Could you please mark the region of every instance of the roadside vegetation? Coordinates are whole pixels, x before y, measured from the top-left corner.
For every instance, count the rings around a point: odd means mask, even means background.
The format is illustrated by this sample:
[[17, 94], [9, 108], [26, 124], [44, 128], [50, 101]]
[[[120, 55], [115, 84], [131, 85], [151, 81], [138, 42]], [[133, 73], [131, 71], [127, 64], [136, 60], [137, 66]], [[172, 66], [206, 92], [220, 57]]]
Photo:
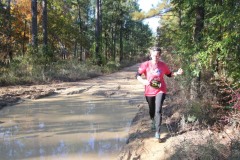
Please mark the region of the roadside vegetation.
[[[166, 147], [165, 153], [171, 155], [168, 159], [198, 159], [202, 160], [209, 159], [227, 159], [231, 160], [240, 158], [240, 124], [239, 99], [235, 101], [233, 100], [237, 93], [228, 83], [224, 83], [224, 85], [220, 87], [216, 85], [215, 81], [209, 74], [204, 74], [205, 77], [201, 79], [201, 89], [198, 94], [199, 94], [199, 98], [191, 98], [191, 94], [190, 90], [192, 85], [189, 79], [188, 73], [184, 73], [186, 75], [177, 77], [173, 80], [166, 80], [171, 90], [166, 101], [167, 107], [163, 110], [165, 119], [169, 134], [175, 138], [175, 142], [172, 142], [171, 146]], [[176, 69], [181, 66], [184, 65], [178, 55], [171, 51], [166, 51], [163, 55], [165, 61], [170, 64], [171, 68]], [[226, 94], [226, 91], [233, 94]], [[227, 100], [225, 96], [227, 96]]]
[[95, 1], [85, 0], [81, 1], [77, 0], [66, 1], [42, 0], [41, 1], [19, 0], [13, 1], [7, 0], [5, 1], [0, 1], [0, 60], [0, 86], [7, 85], [49, 83], [59, 81], [76, 81], [115, 71], [125, 66], [136, 63], [137, 58], [143, 56], [147, 49], [152, 43], [153, 36], [148, 26], [139, 21], [132, 20], [130, 15], [132, 11], [139, 11], [138, 5], [135, 1], [117, 2], [112, 0], [103, 2], [99, 0]]
[[[184, 71], [184, 76], [176, 78], [181, 85], [181, 94], [179, 104], [182, 108], [180, 117], [175, 122], [175, 132], [182, 133], [196, 131], [199, 135], [204, 129], [218, 134], [220, 141], [213, 141], [209, 135], [208, 139], [204, 136], [202, 143], [190, 139], [175, 148], [175, 153], [171, 159], [240, 159], [240, 82], [240, 4], [238, 0], [202, 0], [182, 1], [176, 0], [164, 1], [147, 13], [142, 13], [138, 5], [134, 0], [126, 1], [120, 1], [110, 0], [106, 1], [74, 0], [69, 1], [41, 0], [17, 0], [15, 4], [10, 0], [0, 1], [0, 86], [24, 84], [38, 84], [68, 81], [77, 81], [116, 71], [121, 68], [143, 61], [148, 53], [147, 49], [154, 44], [163, 48], [167, 52], [163, 54], [173, 70], [182, 67]], [[160, 20], [157, 34], [154, 38], [149, 27], [140, 21], [148, 17], [159, 16]]]
[[[171, 11], [162, 16], [161, 27], [158, 31], [158, 36], [159, 44], [168, 50], [167, 58], [171, 63], [173, 68], [183, 67], [185, 72], [184, 76], [177, 79], [181, 86], [181, 94], [179, 94], [180, 103], [180, 108], [182, 108], [181, 117], [178, 122], [177, 133], [185, 133], [187, 132], [197, 134], [197, 138], [193, 136], [193, 139], [187, 139], [181, 142], [181, 144], [175, 146], [175, 152], [171, 159], [240, 159], [240, 112], [240, 55], [239, 33], [240, 25], [240, 9], [238, 1], [181, 1], [174, 0], [169, 5], [172, 9]], [[203, 131], [207, 131], [205, 136]], [[191, 137], [191, 133], [187, 136]], [[233, 15], [237, 15], [235, 18]]]
[[114, 72], [123, 68], [137, 63], [140, 59], [136, 59], [126, 60], [122, 61], [121, 64], [114, 61], [110, 61], [105, 64], [100, 66], [95, 64], [90, 60], [85, 60], [87, 61], [82, 62], [76, 59], [68, 60], [58, 60], [54, 62], [48, 61], [47, 62], [46, 57], [38, 57], [37, 59], [32, 56], [27, 56], [23, 57], [16, 57], [12, 60], [11, 64], [1, 66], [0, 86], [18, 85], [43, 84], [63, 82], [75, 82], [81, 80], [92, 78], [97, 76]]

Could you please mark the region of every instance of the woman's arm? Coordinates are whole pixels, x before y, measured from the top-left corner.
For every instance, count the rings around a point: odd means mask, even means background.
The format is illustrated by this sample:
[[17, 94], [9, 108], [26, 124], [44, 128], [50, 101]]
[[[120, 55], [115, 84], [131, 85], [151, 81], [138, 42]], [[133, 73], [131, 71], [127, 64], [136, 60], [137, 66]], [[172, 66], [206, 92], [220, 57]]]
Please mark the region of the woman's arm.
[[144, 85], [149, 85], [150, 83], [147, 79], [143, 79], [141, 76], [141, 74], [137, 73], [136, 76], [137, 80], [143, 84]]
[[173, 77], [178, 75], [182, 75], [183, 73], [183, 71], [180, 67], [177, 72], [172, 72], [166, 76], [171, 77]]

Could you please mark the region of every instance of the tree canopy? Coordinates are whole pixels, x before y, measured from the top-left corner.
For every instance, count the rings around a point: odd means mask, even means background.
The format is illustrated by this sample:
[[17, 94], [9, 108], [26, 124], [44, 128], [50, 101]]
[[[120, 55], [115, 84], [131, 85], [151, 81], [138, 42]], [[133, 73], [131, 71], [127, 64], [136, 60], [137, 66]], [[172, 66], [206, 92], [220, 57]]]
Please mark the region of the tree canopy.
[[[10, 0], [1, 2], [1, 8], [0, 25], [1, 31], [0, 35], [2, 40], [0, 45], [1, 61], [10, 60], [15, 56], [24, 55], [29, 51], [29, 45], [37, 43], [40, 48], [47, 42], [47, 46], [51, 49], [55, 58], [72, 58], [77, 57], [81, 60], [86, 57], [102, 58], [100, 66], [110, 60], [117, 60], [121, 55], [121, 60], [130, 58], [132, 53], [136, 53], [149, 46], [151, 39], [151, 30], [145, 25], [139, 22], [133, 21], [130, 14], [134, 11], [139, 9], [138, 5], [134, 0], [130, 1], [120, 0], [122, 1], [114, 1], [110, 0], [106, 1], [100, 1], [82, 0], [61, 1], [47, 0], [36, 0], [32, 4], [30, 0]], [[47, 31], [47, 41], [43, 39], [43, 31]], [[139, 38], [143, 39], [144, 37], [145, 44], [139, 44]], [[99, 52], [97, 56], [95, 52], [96, 47], [99, 47]], [[45, 10], [45, 23], [43, 23], [44, 18], [43, 13]], [[42, 4], [45, 4], [46, 9], [44, 9]], [[100, 22], [97, 27], [96, 22]], [[7, 48], [11, 48], [11, 52], [7, 49]], [[99, 7], [97, 11], [97, 6]]]
[[224, 1], [218, 0], [200, 0], [202, 1], [195, 0], [191, 1], [183, 0], [185, 1], [173, 0], [170, 3], [172, 10], [161, 16], [161, 27], [158, 28], [158, 40], [162, 47], [170, 49], [175, 53], [181, 57], [181, 61], [184, 66], [186, 73], [191, 77], [198, 76], [201, 78], [201, 82], [206, 82], [209, 86], [212, 82], [217, 86], [216, 91], [221, 94], [222, 101], [226, 102], [231, 105], [239, 108], [240, 104], [240, 96], [239, 92], [240, 82], [240, 43], [240, 3], [236, 0], [228, 0]]

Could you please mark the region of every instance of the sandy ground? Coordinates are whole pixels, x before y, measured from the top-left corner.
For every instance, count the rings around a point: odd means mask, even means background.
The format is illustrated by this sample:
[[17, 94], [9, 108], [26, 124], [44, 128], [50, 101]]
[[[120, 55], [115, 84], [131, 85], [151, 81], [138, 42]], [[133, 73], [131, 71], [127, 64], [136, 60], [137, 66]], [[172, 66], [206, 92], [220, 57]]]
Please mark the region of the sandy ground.
[[[172, 79], [168, 79], [169, 92], [164, 103], [163, 115], [164, 113], [161, 135], [161, 144], [154, 137], [154, 131], [150, 130], [151, 123], [148, 112], [148, 107], [146, 103], [136, 104], [139, 109], [132, 121], [131, 127], [129, 131], [129, 137], [127, 142], [120, 153], [118, 159], [121, 160], [154, 160], [177, 159], [192, 159], [229, 159], [229, 145], [232, 141], [233, 137], [228, 135], [240, 135], [233, 132], [234, 130], [217, 133], [213, 132], [209, 129], [200, 129], [194, 126], [190, 127], [186, 126], [186, 129], [179, 131], [179, 128], [183, 114], [182, 112], [183, 106], [182, 100], [177, 99], [181, 93], [182, 94], [176, 80]], [[67, 83], [61, 83], [44, 85], [22, 86], [16, 86], [0, 87], [0, 109], [23, 101], [27, 99], [36, 99], [55, 94], [59, 94], [67, 90], [69, 94], [76, 94], [75, 88], [79, 86], [79, 82], [71, 82]], [[133, 74], [136, 69], [137, 65], [125, 69], [120, 73], [124, 76], [123, 80], [128, 78], [135, 83], [139, 83], [134, 78]], [[202, 146], [206, 151], [206, 152], [199, 151], [199, 146], [204, 144], [210, 144], [206, 146], [213, 146], [210, 148]], [[117, 74], [111, 74], [106, 76], [114, 78]], [[236, 153], [236, 157], [240, 158], [240, 154]], [[118, 82], [122, 82], [120, 78]], [[131, 92], [131, 87], [128, 91]], [[220, 142], [218, 143], [211, 143], [213, 142]], [[211, 153], [206, 154], [207, 151]], [[94, 79], [90, 80], [94, 82]], [[136, 86], [140, 87], [142, 86], [138, 85]]]

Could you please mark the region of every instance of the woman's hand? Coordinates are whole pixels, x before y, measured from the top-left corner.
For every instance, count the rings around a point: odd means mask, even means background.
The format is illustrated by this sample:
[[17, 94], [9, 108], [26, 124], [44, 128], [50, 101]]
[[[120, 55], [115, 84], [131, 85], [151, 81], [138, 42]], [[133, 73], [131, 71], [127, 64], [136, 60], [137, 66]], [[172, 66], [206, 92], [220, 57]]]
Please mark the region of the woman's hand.
[[151, 84], [150, 83], [149, 81], [145, 79], [145, 80], [142, 81], [143, 84], [147, 86]]
[[183, 71], [180, 67], [177, 72], [178, 75], [182, 75], [183, 73]]
[[173, 76], [182, 75], [183, 73], [183, 71], [180, 67], [177, 72], [173, 72], [172, 76], [173, 74]]
[[137, 76], [138, 81], [142, 83], [144, 85], [150, 85], [150, 83], [147, 79], [143, 79], [141, 76]]

